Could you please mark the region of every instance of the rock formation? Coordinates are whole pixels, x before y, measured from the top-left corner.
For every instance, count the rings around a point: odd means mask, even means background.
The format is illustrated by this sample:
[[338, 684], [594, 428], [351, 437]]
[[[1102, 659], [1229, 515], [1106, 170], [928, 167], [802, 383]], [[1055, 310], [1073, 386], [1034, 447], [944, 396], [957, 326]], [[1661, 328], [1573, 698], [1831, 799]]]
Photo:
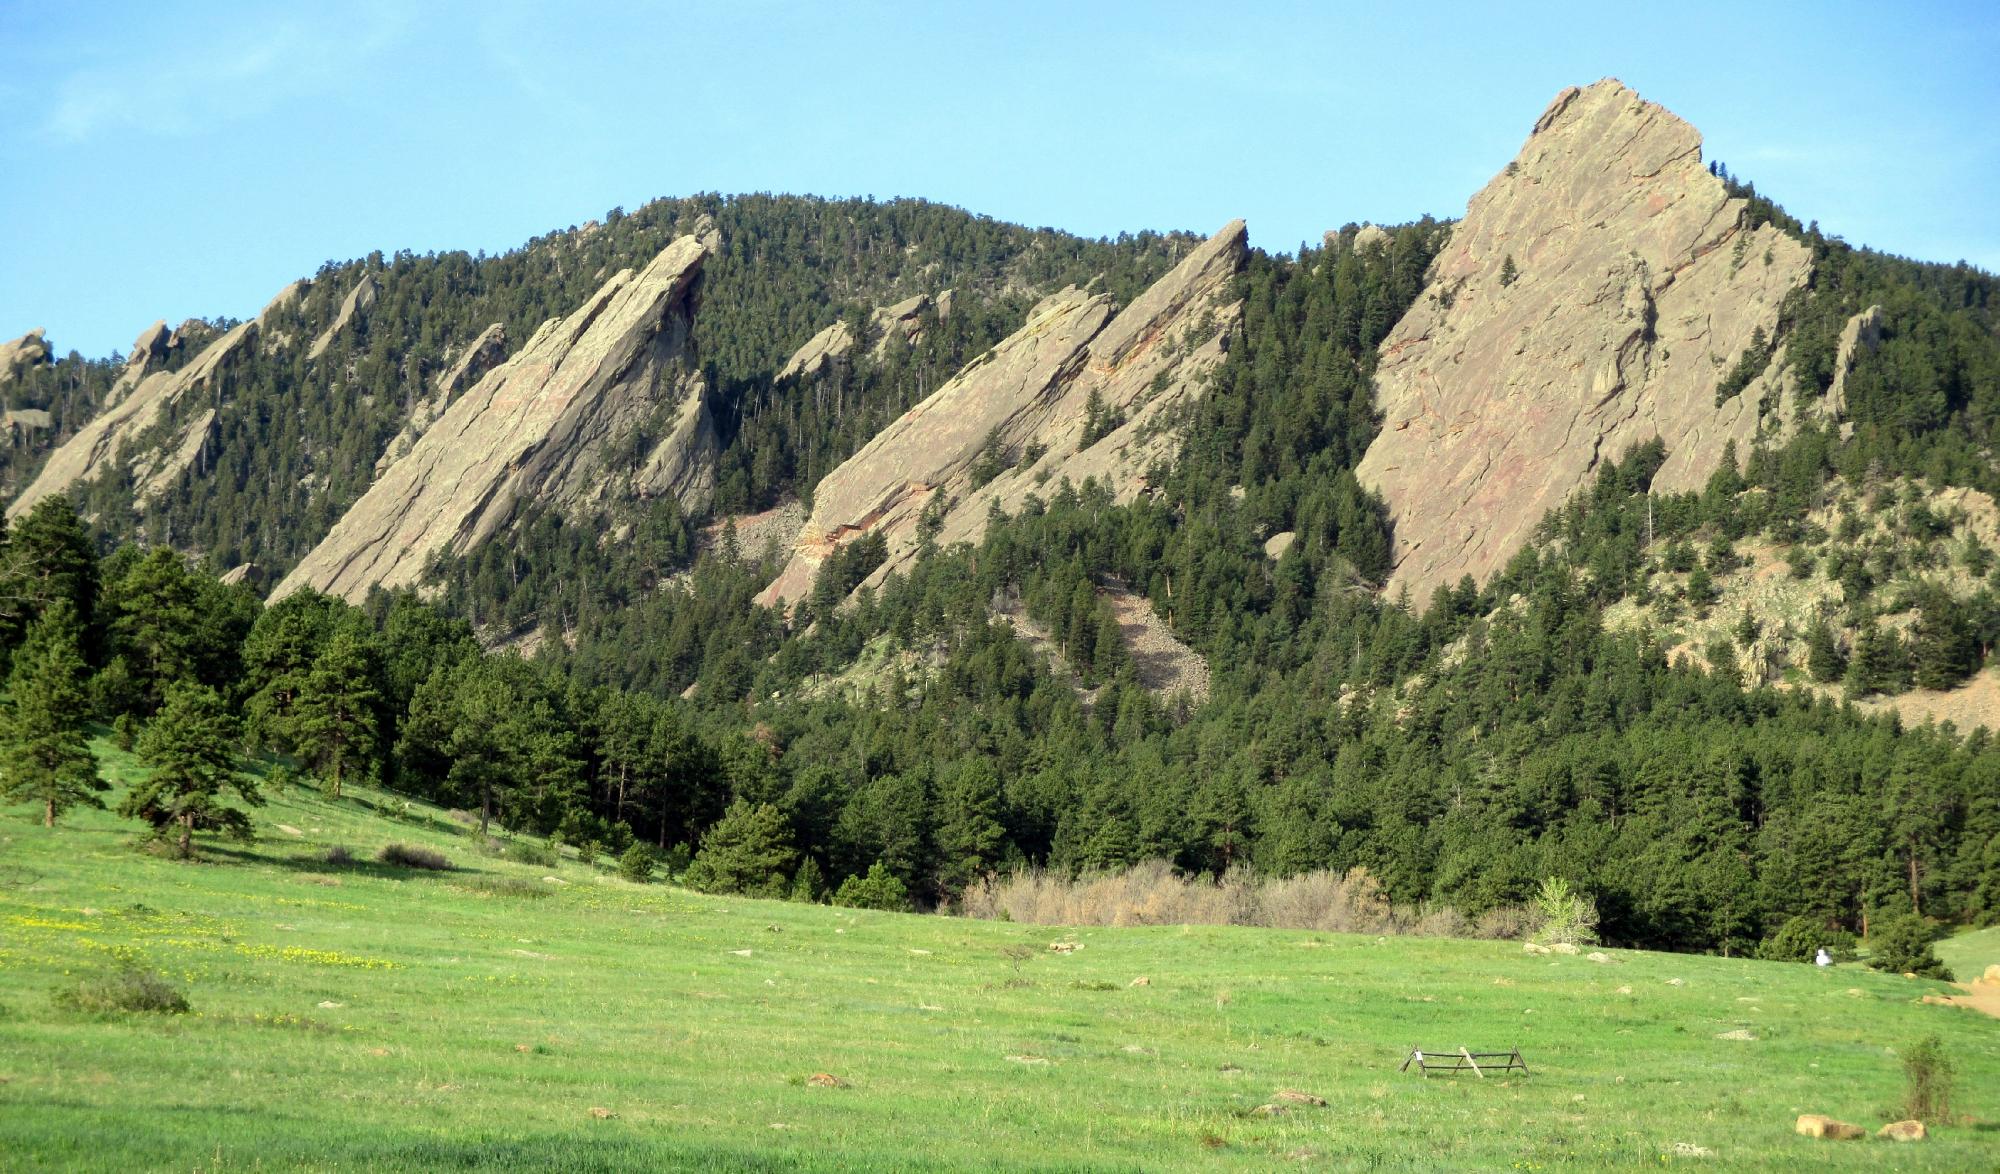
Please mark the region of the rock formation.
[[18, 378], [30, 368], [50, 361], [52, 351], [46, 340], [46, 332], [40, 328], [30, 331], [20, 338], [0, 344], [0, 386]]
[[503, 323], [492, 323], [464, 349], [450, 366], [436, 378], [432, 393], [417, 400], [411, 407], [402, 427], [378, 459], [375, 470], [377, 477], [409, 451], [461, 391], [473, 385], [505, 357], [506, 333]]
[[308, 351], [308, 357], [314, 359], [321, 357], [337, 337], [370, 309], [379, 294], [380, 287], [373, 274], [364, 274], [342, 301], [333, 321], [314, 341]]
[[[193, 393], [214, 392], [219, 378], [258, 337], [256, 321], [240, 324], [209, 343], [193, 361], [176, 371], [154, 370], [152, 341], [163, 327], [157, 325], [140, 334], [127, 365], [110, 390], [104, 410], [49, 455], [35, 480], [7, 507], [8, 518], [19, 517], [44, 497], [64, 492], [105, 472], [123, 455], [130, 465], [142, 507], [171, 487], [179, 474], [198, 459], [214, 418], [213, 407], [189, 417], [174, 435], [163, 440], [142, 437], [169, 418], [173, 409]], [[166, 343], [169, 349], [195, 333], [185, 324]]]
[[1745, 209], [1702, 164], [1700, 136], [1691, 126], [1610, 79], [1561, 93], [1542, 115], [1516, 160], [1476, 195], [1433, 268], [1427, 290], [1382, 343], [1376, 383], [1384, 427], [1356, 470], [1364, 484], [1384, 495], [1396, 527], [1390, 591], [1407, 587], [1420, 607], [1435, 588], [1468, 574], [1483, 583], [1520, 548], [1543, 515], [1587, 481], [1598, 462], [1658, 435], [1669, 453], [1655, 484], [1666, 491], [1699, 488], [1732, 438], [1746, 454], [1760, 427], [1780, 423], [1777, 363], [1718, 405], [1718, 387], [1761, 333], [1774, 334], [1781, 300], [1809, 275], [1809, 250], [1770, 225], [1746, 229]]
[[919, 294], [888, 307], [877, 308], [871, 315], [871, 331], [877, 338], [870, 354], [878, 360], [886, 356], [893, 346], [910, 347], [920, 340], [922, 333], [922, 315], [934, 305], [929, 295]]
[[[695, 236], [675, 240], [641, 271], [621, 270], [569, 317], [547, 321], [521, 349], [453, 402], [400, 459], [393, 461], [317, 547], [273, 590], [274, 599], [306, 586], [358, 601], [376, 584], [391, 588], [415, 584], [433, 553], [463, 552], [509, 525], [521, 504], [537, 501], [579, 518], [593, 507], [632, 497], [669, 495], [694, 508], [713, 493], [717, 441], [689, 344], [696, 284], [708, 248]], [[630, 441], [641, 432], [659, 438], [649, 452], [635, 458]]]
[[851, 352], [856, 341], [845, 321], [837, 321], [817, 333], [796, 351], [781, 369], [777, 377], [779, 381], [794, 379], [809, 379], [818, 376], [829, 364]]
[[[1246, 232], [1241, 220], [1227, 225], [1115, 316], [1109, 296], [1069, 288], [1038, 303], [1023, 326], [906, 413], [819, 482], [812, 513], [779, 577], [759, 596], [763, 603], [795, 602], [809, 594], [818, 568], [830, 553], [865, 533], [884, 533], [890, 556], [871, 582], [907, 564], [919, 547], [918, 523], [928, 506], [933, 509], [940, 544], [977, 540], [983, 533], [990, 501], [1013, 511], [1032, 493], [1051, 494], [1064, 478], [1078, 484], [1093, 477], [1126, 501], [1145, 488], [1144, 469], [1175, 451], [1175, 438], [1165, 424], [1176, 407], [1201, 394], [1241, 313], [1240, 303], [1228, 301], [1232, 279], [1246, 257]], [[1100, 408], [1094, 421], [1088, 409], [1094, 395]]]

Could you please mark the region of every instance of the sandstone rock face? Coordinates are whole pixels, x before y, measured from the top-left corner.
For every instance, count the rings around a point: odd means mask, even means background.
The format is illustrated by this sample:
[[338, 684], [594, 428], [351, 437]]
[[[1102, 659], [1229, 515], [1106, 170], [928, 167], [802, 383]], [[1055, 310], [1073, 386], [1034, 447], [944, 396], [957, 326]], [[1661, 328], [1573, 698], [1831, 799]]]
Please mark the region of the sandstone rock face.
[[779, 381], [814, 378], [836, 359], [843, 357], [853, 350], [856, 341], [845, 321], [837, 321], [817, 333], [794, 353], [776, 376]]
[[1541, 117], [1516, 160], [1474, 197], [1434, 266], [1427, 290], [1383, 342], [1376, 382], [1384, 428], [1356, 470], [1363, 484], [1385, 496], [1396, 528], [1390, 591], [1406, 587], [1420, 607], [1436, 587], [1468, 575], [1485, 582], [1523, 545], [1542, 516], [1587, 482], [1598, 462], [1658, 435], [1669, 453], [1655, 484], [1669, 492], [1701, 487], [1731, 438], [1745, 455], [1766, 416], [1776, 426], [1784, 393], [1774, 362], [1742, 392], [1716, 405], [1717, 387], [1761, 331], [1773, 334], [1782, 298], [1808, 278], [1810, 252], [1772, 226], [1744, 229], [1744, 208], [1704, 166], [1696, 130], [1612, 79], [1561, 93]]
[[434, 382], [434, 390], [414, 403], [402, 427], [378, 459], [374, 472], [379, 476], [395, 461], [406, 455], [458, 394], [473, 385], [505, 357], [506, 331], [503, 323], [492, 323], [480, 334]]
[[1871, 352], [1880, 344], [1882, 337], [1883, 313], [1881, 305], [1873, 305], [1851, 317], [1844, 327], [1838, 341], [1833, 379], [1825, 398], [1825, 411], [1835, 417], [1844, 416], [1846, 403], [1845, 383], [1857, 357], [1864, 352]]
[[[675, 240], [641, 271], [621, 270], [569, 317], [549, 320], [511, 359], [489, 372], [447, 409], [402, 458], [392, 462], [312, 553], [272, 592], [275, 599], [307, 586], [358, 601], [376, 584], [391, 588], [414, 584], [435, 551], [463, 552], [509, 525], [521, 503], [544, 502], [575, 517], [599, 503], [668, 493], [696, 508], [713, 493], [717, 440], [689, 345], [696, 281], [708, 249], [694, 236]], [[636, 467], [626, 442], [643, 426], [662, 439]]]
[[380, 287], [373, 274], [365, 274], [343, 300], [332, 323], [315, 339], [308, 352], [308, 357], [314, 359], [321, 357], [336, 338], [372, 306], [379, 294]]
[[[1065, 477], [1077, 485], [1093, 477], [1127, 501], [1145, 488], [1144, 469], [1175, 452], [1176, 438], [1162, 425], [1174, 408], [1201, 393], [1241, 315], [1240, 303], [1230, 301], [1231, 281], [1246, 257], [1246, 232], [1239, 220], [1226, 226], [1115, 316], [1109, 297], [1070, 288], [1045, 299], [1029, 313], [1025, 326], [973, 362], [824, 478], [814, 492], [814, 508], [781, 574], [759, 597], [764, 604], [794, 603], [809, 594], [818, 568], [834, 550], [864, 534], [881, 531], [888, 540], [889, 558], [870, 583], [908, 564], [919, 548], [918, 521], [927, 508], [941, 502], [940, 545], [981, 538], [990, 501], [1015, 511], [1031, 493], [1051, 494]], [[983, 486], [972, 481], [990, 437], [1007, 466]], [[1086, 437], [1086, 407], [1094, 393], [1103, 407], [1098, 436]]]
[[30, 368], [50, 361], [52, 351], [46, 340], [46, 331], [38, 328], [13, 341], [0, 343], [0, 386], [19, 377]]
[[164, 361], [168, 355], [172, 334], [163, 320], [159, 320], [138, 335], [127, 358], [128, 367], [135, 366], [144, 367]]
[[[168, 419], [171, 410], [192, 394], [219, 394], [219, 378], [256, 339], [258, 330], [255, 320], [236, 326], [208, 344], [192, 363], [176, 371], [149, 371], [147, 362], [138, 361], [139, 350], [110, 390], [106, 408], [77, 433], [50, 454], [35, 480], [7, 507], [8, 518], [19, 517], [44, 497], [63, 492], [110, 469], [123, 451], [131, 466], [142, 507], [158, 497], [200, 456], [214, 418], [213, 408], [196, 415], [162, 443], [137, 444], [141, 437]], [[185, 326], [174, 337], [186, 337], [190, 333]]]
[[923, 314], [932, 308], [932, 300], [928, 295], [920, 294], [888, 307], [877, 308], [871, 315], [871, 329], [878, 336], [871, 353], [878, 359], [887, 355], [892, 347], [914, 345], [921, 337], [921, 319]]

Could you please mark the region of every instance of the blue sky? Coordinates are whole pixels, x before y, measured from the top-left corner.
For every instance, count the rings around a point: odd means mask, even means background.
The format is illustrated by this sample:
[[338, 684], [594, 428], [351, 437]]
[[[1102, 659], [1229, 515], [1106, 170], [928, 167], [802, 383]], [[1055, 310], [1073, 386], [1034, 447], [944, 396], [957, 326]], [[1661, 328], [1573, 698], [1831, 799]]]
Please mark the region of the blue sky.
[[1548, 100], [1564, 86], [1612, 74], [1702, 128], [1709, 153], [1827, 231], [1890, 251], [1999, 269], [2000, 7], [1990, 3], [1780, 4], [1399, 5], [1154, 3], [597, 3], [115, 4], [0, 0], [0, 339], [45, 325], [58, 349], [107, 354], [157, 318], [252, 314], [289, 279], [374, 249], [508, 249], [529, 237], [658, 197], [706, 190], [926, 196], [1006, 219], [1097, 235], [1144, 228], [1209, 230], [1243, 215], [1257, 245], [1284, 250], [1344, 222], [1451, 215], [1512, 156]]

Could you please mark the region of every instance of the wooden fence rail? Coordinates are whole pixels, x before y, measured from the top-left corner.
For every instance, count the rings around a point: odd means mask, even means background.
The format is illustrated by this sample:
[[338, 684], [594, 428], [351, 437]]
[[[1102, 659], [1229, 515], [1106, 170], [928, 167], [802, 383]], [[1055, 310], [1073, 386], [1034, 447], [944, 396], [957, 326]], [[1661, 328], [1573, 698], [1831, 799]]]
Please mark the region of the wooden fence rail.
[[1433, 1072], [1454, 1074], [1471, 1071], [1482, 1080], [1489, 1071], [1519, 1071], [1526, 1075], [1530, 1071], [1518, 1048], [1505, 1052], [1491, 1052], [1473, 1053], [1462, 1047], [1453, 1051], [1427, 1051], [1414, 1047], [1398, 1070], [1405, 1073], [1413, 1063], [1426, 1078]]

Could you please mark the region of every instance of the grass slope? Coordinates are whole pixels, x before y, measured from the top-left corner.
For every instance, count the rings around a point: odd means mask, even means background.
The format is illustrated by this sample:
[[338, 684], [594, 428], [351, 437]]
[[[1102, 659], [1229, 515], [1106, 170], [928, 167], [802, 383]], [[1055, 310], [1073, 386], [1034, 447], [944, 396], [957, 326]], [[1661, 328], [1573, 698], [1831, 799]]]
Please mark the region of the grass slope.
[[[1346, 1168], [1593, 1168], [1681, 1162], [1727, 1167], [1990, 1169], [2000, 1162], [2000, 1128], [1971, 1120], [1916, 1146], [1808, 1141], [1791, 1133], [1798, 1112], [1824, 1112], [1873, 1127], [1893, 1114], [1902, 1083], [1895, 1049], [1934, 1030], [1958, 1062], [1961, 1111], [1983, 1119], [2000, 1113], [2000, 1020], [1916, 1001], [1936, 984], [1853, 970], [1613, 951], [1613, 963], [1529, 956], [1504, 943], [1369, 938], [1230, 928], [1052, 929], [709, 897], [613, 880], [573, 861], [542, 869], [484, 857], [444, 814], [361, 788], [339, 804], [297, 789], [258, 812], [259, 841], [244, 850], [210, 845], [201, 864], [137, 853], [130, 824], [87, 812], [49, 834], [19, 808], [0, 815], [0, 1152], [8, 1169], [250, 1167], [371, 1169], [708, 1167], [741, 1169], [1260, 1168], [1297, 1161]], [[130, 961], [166, 974], [192, 1001], [189, 1015], [93, 1015], [61, 1009], [54, 994]], [[1410, 1045], [1522, 1049], [1536, 1071], [1527, 1079], [1421, 1079], [1395, 1070]], [[462, 867], [444, 874], [319, 863], [324, 846], [344, 843], [366, 857], [389, 839], [440, 847]], [[1330, 1103], [1259, 1115], [1283, 1088], [1305, 1089]], [[526, 880], [541, 897], [489, 890], [500, 876]], [[130, 761], [111, 752], [110, 776], [129, 777]], [[814, 1086], [823, 1071], [847, 1087]]]

